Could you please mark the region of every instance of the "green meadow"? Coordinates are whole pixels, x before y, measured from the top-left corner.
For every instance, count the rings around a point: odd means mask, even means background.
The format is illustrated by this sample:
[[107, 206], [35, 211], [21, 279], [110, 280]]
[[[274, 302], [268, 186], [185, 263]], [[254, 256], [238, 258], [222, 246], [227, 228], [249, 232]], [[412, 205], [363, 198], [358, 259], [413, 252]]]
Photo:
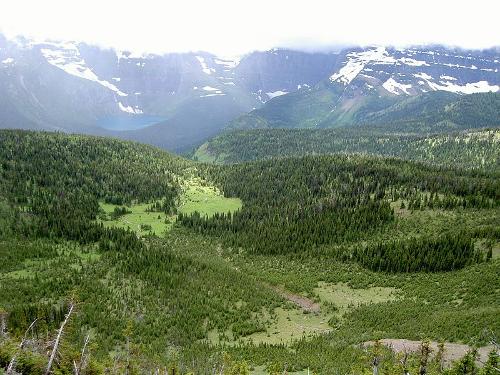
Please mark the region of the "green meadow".
[[[100, 202], [100, 206], [104, 215], [101, 215], [100, 221], [107, 227], [116, 227], [133, 230], [140, 236], [144, 236], [150, 234], [161, 236], [170, 230], [176, 219], [176, 215], [167, 215], [163, 212], [150, 211], [149, 209], [156, 201], [148, 203], [136, 204], [135, 203], [128, 206], [122, 206]], [[242, 201], [238, 198], [226, 198], [218, 188], [209, 184], [200, 178], [195, 177], [191, 177], [184, 182], [181, 187], [182, 191], [177, 206], [178, 212], [189, 214], [197, 211], [202, 216], [210, 217], [218, 213], [235, 212], [242, 208]], [[121, 207], [125, 207], [128, 212], [114, 219], [111, 217], [114, 210]]]

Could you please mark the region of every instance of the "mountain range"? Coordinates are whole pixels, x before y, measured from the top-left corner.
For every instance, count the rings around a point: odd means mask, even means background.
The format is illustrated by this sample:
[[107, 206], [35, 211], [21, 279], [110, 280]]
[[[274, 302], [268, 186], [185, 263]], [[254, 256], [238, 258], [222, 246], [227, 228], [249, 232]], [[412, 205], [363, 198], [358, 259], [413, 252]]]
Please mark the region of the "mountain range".
[[[325, 128], [359, 124], [384, 125], [396, 121], [400, 124], [411, 121], [426, 122], [430, 117], [435, 121], [431, 125], [456, 117], [456, 110], [461, 111], [464, 94], [485, 94], [474, 99], [466, 99], [465, 102], [486, 100], [495, 105], [487, 107], [493, 111], [494, 122], [497, 121], [500, 108], [498, 98], [490, 94], [498, 92], [500, 81], [498, 51], [471, 52], [451, 50], [440, 47], [399, 49], [380, 47], [374, 47], [345, 53], [337, 70], [331, 76], [312, 87], [299, 90], [289, 95], [270, 101], [263, 106], [233, 121], [232, 128]], [[488, 121], [481, 126], [497, 125]], [[472, 125], [466, 122], [465, 127]]]
[[332, 127], [362, 123], [387, 123], [387, 111], [393, 114], [403, 107], [403, 119], [407, 109], [416, 103], [430, 103], [441, 111], [464, 94], [497, 92], [500, 84], [498, 49], [468, 51], [434, 46], [399, 49], [387, 47], [348, 48], [340, 51], [311, 53], [281, 49], [250, 53], [241, 57], [221, 57], [205, 52], [154, 54], [141, 55], [74, 42], [50, 41], [36, 41], [20, 37], [10, 40], [0, 35], [0, 128], [38, 129], [112, 136], [145, 142], [178, 152], [192, 148], [227, 128], [258, 128], [262, 127], [313, 128]]
[[500, 362], [496, 337], [500, 337], [500, 82], [498, 49], [468, 51], [438, 46], [396, 48], [385, 46], [351, 47], [329, 52], [309, 52], [275, 49], [230, 58], [202, 52], [141, 55], [77, 42], [0, 38], [0, 129], [0, 139], [0, 374], [262, 374], [407, 374], [492, 375]]

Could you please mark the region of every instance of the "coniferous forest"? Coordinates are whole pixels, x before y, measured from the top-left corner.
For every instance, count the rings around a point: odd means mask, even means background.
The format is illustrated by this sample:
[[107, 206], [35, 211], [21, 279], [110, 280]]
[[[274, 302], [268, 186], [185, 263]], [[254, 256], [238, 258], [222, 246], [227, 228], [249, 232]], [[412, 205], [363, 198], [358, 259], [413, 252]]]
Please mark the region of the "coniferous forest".
[[500, 154], [500, 131], [496, 128], [476, 130], [468, 130], [426, 134], [407, 130], [389, 131], [386, 127], [367, 125], [356, 127], [347, 127], [335, 129], [270, 129], [236, 130], [228, 131], [209, 140], [191, 153], [195, 160], [215, 162], [228, 164], [269, 158], [337, 153], [377, 155], [400, 158], [429, 164], [470, 169], [498, 169]]
[[[498, 374], [498, 342], [500, 335], [500, 184], [498, 164], [497, 130], [425, 138], [421, 135], [398, 136], [382, 141], [382, 134], [371, 133], [370, 149], [361, 149], [361, 136], [336, 133], [270, 130], [227, 133], [204, 147], [209, 154], [225, 155], [224, 164], [210, 164], [178, 157], [150, 146], [107, 138], [3, 129], [0, 133], [0, 373], [47, 374], [286, 374], [368, 374]], [[411, 340], [415, 349], [396, 350], [401, 340]], [[484, 152], [480, 165], [476, 165], [475, 148]], [[453, 344], [461, 345], [459, 355], [451, 356]], [[424, 160], [427, 153], [434, 152], [435, 160]], [[349, 143], [349, 150], [336, 148]], [[469, 145], [469, 155], [460, 154]], [[245, 141], [251, 135], [256, 144]], [[422, 147], [431, 144], [440, 150]]]

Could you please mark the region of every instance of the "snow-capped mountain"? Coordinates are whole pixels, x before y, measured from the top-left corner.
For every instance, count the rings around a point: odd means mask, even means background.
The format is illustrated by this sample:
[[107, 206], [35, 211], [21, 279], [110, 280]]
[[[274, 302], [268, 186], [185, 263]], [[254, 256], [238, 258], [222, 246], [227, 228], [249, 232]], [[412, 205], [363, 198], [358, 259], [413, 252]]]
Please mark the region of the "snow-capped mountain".
[[425, 49], [414, 48], [402, 49], [390, 49], [383, 47], [375, 47], [364, 50], [348, 52], [344, 57], [341, 68], [331, 75], [330, 80], [348, 86], [375, 91], [381, 87], [390, 94], [397, 95], [416, 95], [424, 92], [440, 90], [463, 94], [467, 94], [483, 92], [495, 92], [499, 90], [500, 78], [498, 70], [500, 66], [498, 54], [485, 52], [478, 53], [448, 50], [443, 48]]
[[[230, 127], [241, 128], [280, 127], [292, 128], [303, 127], [329, 127], [392, 121], [393, 116], [388, 113], [397, 113], [398, 121], [415, 120], [437, 102], [444, 105], [457, 100], [460, 95], [479, 93], [498, 93], [500, 86], [500, 52], [495, 49], [484, 51], [467, 51], [437, 47], [426, 47], [401, 49], [381, 47], [347, 49], [340, 54], [335, 67], [327, 78], [312, 87], [302, 88], [295, 92], [269, 101], [261, 107], [233, 121]], [[407, 103], [410, 98], [424, 95], [422, 100]], [[398, 106], [404, 108], [408, 114], [407, 118], [401, 115], [402, 111]], [[446, 116], [433, 116], [444, 121]], [[418, 110], [415, 103], [419, 103], [423, 106]]]
[[374, 101], [420, 94], [435, 90], [444, 90], [462, 94], [499, 90], [499, 51], [469, 51], [449, 50], [441, 47], [397, 49], [378, 47], [362, 49], [355, 48], [336, 53], [309, 53], [279, 49], [251, 53], [242, 57], [223, 57], [204, 52], [139, 55], [124, 51], [117, 51], [75, 42], [37, 41], [21, 38], [9, 40], [0, 35], [0, 127], [30, 128], [69, 131], [118, 136], [150, 143], [173, 150], [186, 149], [221, 131], [229, 122], [250, 111], [277, 107], [281, 102], [298, 104], [282, 110], [301, 113], [292, 120], [285, 117], [284, 121], [294, 126], [315, 125], [322, 117], [336, 115], [357, 107], [364, 97]]
[[309, 88], [329, 75], [337, 62], [338, 58], [338, 54], [315, 53], [311, 54], [287, 50], [274, 49], [264, 52], [255, 52], [245, 57], [238, 66], [235, 71], [238, 83], [244, 87], [247, 91], [252, 93], [260, 102], [264, 103], [272, 98], [296, 91], [302, 88]]
[[[22, 38], [11, 41], [0, 36], [0, 127], [19, 127], [107, 134], [149, 142], [172, 149], [179, 149], [192, 145], [217, 132], [232, 119], [260, 106], [272, 97], [315, 84], [331, 71], [336, 60], [336, 54], [315, 54], [278, 50], [270, 51], [268, 58], [256, 57], [252, 54], [241, 59], [237, 57], [220, 57], [207, 53], [174, 53], [162, 55], [138, 55], [123, 51], [107, 50], [81, 43], [50, 41], [38, 42]], [[152, 129], [142, 130], [152, 124], [162, 124]], [[285, 60], [288, 64], [287, 72], [281, 69]], [[266, 52], [255, 54], [267, 56]]]

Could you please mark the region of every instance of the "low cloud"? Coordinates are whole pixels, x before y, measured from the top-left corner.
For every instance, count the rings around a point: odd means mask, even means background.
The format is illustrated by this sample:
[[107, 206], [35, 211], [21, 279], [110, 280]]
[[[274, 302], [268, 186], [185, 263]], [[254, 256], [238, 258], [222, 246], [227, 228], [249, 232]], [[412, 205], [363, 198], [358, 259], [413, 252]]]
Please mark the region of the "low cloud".
[[4, 3], [0, 15], [0, 28], [9, 36], [20, 34], [41, 39], [47, 38], [84, 41], [102, 46], [135, 51], [159, 53], [177, 51], [181, 52], [203, 50], [223, 54], [240, 54], [254, 50], [263, 50], [278, 46], [311, 51], [335, 50], [347, 45], [396, 45], [443, 44], [478, 49], [491, 47], [498, 44], [497, 16], [500, 12], [499, 3], [494, 1], [476, 0], [472, 6], [468, 2], [423, 0], [402, 5], [401, 1], [388, 0], [345, 2], [311, 0], [307, 2], [275, 0], [271, 1], [258, 0], [248, 1], [221, 0], [205, 2], [191, 0], [160, 2], [152, 0], [135, 1], [121, 0], [71, 2], [58, 0], [18, 0]]

